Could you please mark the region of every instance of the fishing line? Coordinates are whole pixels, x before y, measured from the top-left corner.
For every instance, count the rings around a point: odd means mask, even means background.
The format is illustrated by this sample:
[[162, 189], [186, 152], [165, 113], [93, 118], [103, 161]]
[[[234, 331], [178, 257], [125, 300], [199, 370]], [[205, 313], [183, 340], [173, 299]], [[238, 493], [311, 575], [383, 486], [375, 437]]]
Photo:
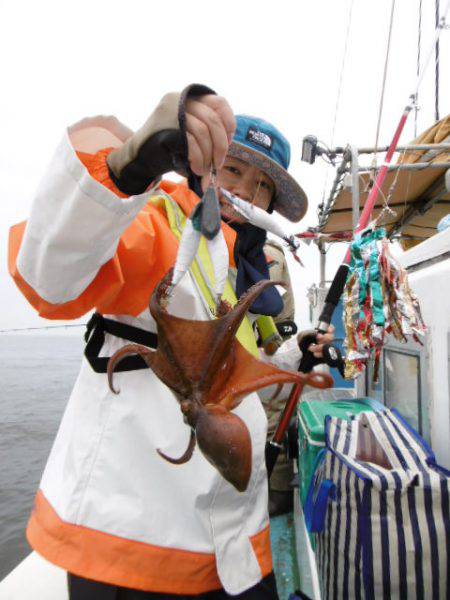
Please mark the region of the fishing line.
[[[439, 122], [439, 58], [439, 37], [437, 37], [435, 45], [435, 120]], [[435, 0], [435, 27], [439, 28], [440, 19], [439, 14], [439, 8], [440, 0]]]
[[392, 34], [394, 17], [395, 5], [396, 0], [392, 0], [389, 27], [387, 43], [384, 66], [382, 84], [379, 107], [375, 141], [375, 155], [374, 153], [375, 166], [376, 168], [376, 154], [378, 146], [380, 129], [381, 120], [384, 106], [384, 99], [387, 76], [388, 66], [390, 55], [390, 51]]
[[0, 329], [0, 334], [7, 333], [29, 331], [46, 330], [55, 329], [83, 327], [84, 329], [87, 325], [87, 323], [71, 324], [70, 322], [69, 324], [61, 325], [37, 326], [33, 327], [13, 328], [4, 329]]
[[[351, 26], [353, 9], [354, 5], [354, 0], [351, 0], [347, 20], [347, 24], [345, 41], [340, 73], [337, 96], [336, 99], [333, 123], [332, 128], [330, 146], [333, 147], [338, 114], [343, 83], [343, 77], [347, 58], [348, 44]], [[327, 168], [324, 184], [322, 195], [322, 204], [324, 203], [326, 190], [328, 183], [329, 175], [329, 171]]]

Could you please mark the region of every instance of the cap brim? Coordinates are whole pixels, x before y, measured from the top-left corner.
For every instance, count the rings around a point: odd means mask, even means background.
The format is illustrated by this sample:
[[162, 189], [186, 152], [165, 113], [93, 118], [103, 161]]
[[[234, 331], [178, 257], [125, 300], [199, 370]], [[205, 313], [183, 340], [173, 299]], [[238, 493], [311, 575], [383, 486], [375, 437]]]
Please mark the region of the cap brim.
[[264, 154], [241, 144], [236, 142], [232, 142], [228, 151], [228, 155], [242, 160], [253, 165], [269, 176], [274, 183], [276, 190], [274, 209], [287, 219], [293, 222], [297, 222], [304, 217], [307, 210], [308, 202], [305, 192], [290, 174], [286, 170]]

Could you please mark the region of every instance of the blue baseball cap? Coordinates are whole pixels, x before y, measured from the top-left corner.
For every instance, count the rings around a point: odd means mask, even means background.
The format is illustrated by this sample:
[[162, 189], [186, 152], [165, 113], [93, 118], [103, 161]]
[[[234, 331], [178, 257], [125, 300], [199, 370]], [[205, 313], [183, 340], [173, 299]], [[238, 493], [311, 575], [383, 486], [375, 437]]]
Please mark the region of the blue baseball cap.
[[242, 160], [258, 168], [271, 178], [274, 183], [276, 189], [273, 208], [292, 222], [297, 222], [305, 215], [308, 203], [306, 194], [301, 187], [287, 171], [290, 161], [290, 145], [286, 138], [271, 124], [261, 119], [246, 115], [236, 115], [236, 122], [237, 126], [233, 140], [229, 148], [228, 155]]

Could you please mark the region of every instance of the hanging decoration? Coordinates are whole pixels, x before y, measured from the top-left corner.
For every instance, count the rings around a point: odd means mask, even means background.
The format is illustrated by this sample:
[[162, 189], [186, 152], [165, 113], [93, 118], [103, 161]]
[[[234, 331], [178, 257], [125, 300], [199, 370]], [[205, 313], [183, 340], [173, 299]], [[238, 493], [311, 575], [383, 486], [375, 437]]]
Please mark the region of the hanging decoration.
[[347, 351], [345, 373], [346, 378], [355, 378], [361, 373], [373, 352], [375, 357], [374, 374], [374, 382], [378, 379], [379, 359], [386, 335], [391, 334], [397, 341], [406, 342], [410, 336], [420, 344], [426, 330], [422, 318], [418, 300], [409, 287], [406, 272], [390, 253], [388, 241], [384, 228], [376, 229], [368, 228], [356, 236], [350, 248], [350, 266], [343, 297], [344, 312], [345, 344]]

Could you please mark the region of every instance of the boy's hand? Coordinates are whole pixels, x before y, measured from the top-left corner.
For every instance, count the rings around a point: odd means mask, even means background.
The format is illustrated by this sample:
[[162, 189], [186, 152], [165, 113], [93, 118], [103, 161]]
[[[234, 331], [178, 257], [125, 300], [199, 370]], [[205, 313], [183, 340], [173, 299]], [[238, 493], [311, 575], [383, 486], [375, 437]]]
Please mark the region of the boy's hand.
[[188, 99], [185, 106], [186, 122], [186, 132], [188, 143], [188, 157], [191, 169], [196, 174], [200, 176], [208, 174], [212, 163], [218, 169], [222, 167], [236, 127], [235, 119], [231, 107], [223, 97], [208, 94], [194, 99]]
[[334, 333], [335, 327], [331, 324], [328, 329], [327, 333], [323, 334], [317, 334], [317, 344], [312, 344], [308, 346], [308, 350], [313, 353], [314, 357], [319, 358], [323, 358], [323, 345], [331, 343], [334, 339]]
[[111, 178], [120, 190], [129, 195], [141, 194], [152, 184], [157, 183], [160, 177], [170, 171], [176, 171], [183, 175], [190, 175], [191, 169], [198, 177], [208, 173], [212, 162], [218, 169], [222, 166], [235, 129], [235, 120], [228, 102], [223, 98], [218, 96], [208, 87], [198, 84], [192, 84], [180, 93], [169, 93], [165, 95], [143, 126], [130, 137], [121, 147], [114, 150], [106, 157]]
[[315, 358], [319, 359], [323, 358], [323, 348], [325, 344], [331, 343], [334, 339], [334, 331], [335, 329], [333, 325], [330, 325], [326, 334], [317, 333], [316, 330], [308, 330], [300, 332], [297, 337], [297, 342], [300, 348], [305, 347], [305, 343], [302, 341], [306, 338], [312, 338], [316, 337], [316, 343], [311, 343], [305, 348], [312, 353]]

